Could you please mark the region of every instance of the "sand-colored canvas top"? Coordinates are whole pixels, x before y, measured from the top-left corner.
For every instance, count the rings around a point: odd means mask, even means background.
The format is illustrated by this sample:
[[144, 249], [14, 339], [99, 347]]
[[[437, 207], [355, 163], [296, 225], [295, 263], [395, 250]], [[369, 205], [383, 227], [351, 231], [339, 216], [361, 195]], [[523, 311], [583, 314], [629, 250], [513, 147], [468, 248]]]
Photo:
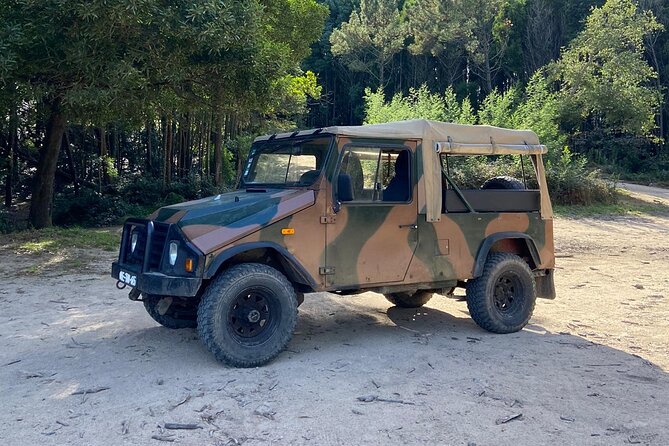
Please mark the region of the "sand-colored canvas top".
[[[410, 139], [420, 140], [422, 149], [419, 154], [422, 158], [425, 193], [419, 195], [419, 208], [425, 211], [427, 222], [439, 221], [441, 217], [442, 198], [440, 153], [476, 155], [513, 154], [540, 155], [546, 153], [546, 147], [540, 144], [538, 137], [534, 132], [526, 130], [512, 130], [489, 126], [464, 125], [425, 120], [411, 120], [405, 121], [358, 126], [338, 126], [325, 128], [323, 132], [344, 136], [361, 138]], [[546, 219], [553, 215], [546, 193], [542, 193], [542, 214]]]
[[[464, 125], [425, 120], [410, 120], [404, 121], [356, 126], [334, 126], [316, 130], [283, 134], [272, 136], [277, 139], [294, 136], [303, 136], [316, 133], [326, 133], [355, 138], [413, 140], [417, 140], [421, 148], [417, 154], [422, 159], [424, 190], [419, 196], [419, 207], [426, 215], [427, 221], [439, 221], [441, 216], [442, 197], [441, 182], [441, 164], [439, 159], [440, 153], [470, 155], [501, 155], [505, 154], [540, 155], [547, 152], [546, 146], [541, 145], [536, 134], [528, 130], [512, 130], [489, 126]], [[544, 203], [548, 198], [542, 198], [542, 214], [546, 219], [546, 214], [552, 215], [552, 210], [544, 212]], [[271, 139], [269, 135], [255, 139], [259, 141]], [[541, 194], [547, 196], [547, 192]]]
[[409, 120], [404, 121], [356, 126], [336, 126], [324, 128], [323, 132], [345, 136], [365, 138], [404, 139], [418, 139], [423, 140], [423, 146], [426, 148], [428, 141], [433, 148], [435, 143], [447, 143], [450, 139], [453, 143], [451, 153], [461, 153], [472, 154], [472, 149], [465, 146], [477, 146], [481, 148], [474, 153], [489, 154], [493, 149], [490, 143], [498, 149], [493, 152], [497, 154], [510, 153], [545, 153], [545, 148], [541, 147], [537, 136], [533, 131], [519, 130], [512, 130], [489, 126], [464, 125], [425, 120]]

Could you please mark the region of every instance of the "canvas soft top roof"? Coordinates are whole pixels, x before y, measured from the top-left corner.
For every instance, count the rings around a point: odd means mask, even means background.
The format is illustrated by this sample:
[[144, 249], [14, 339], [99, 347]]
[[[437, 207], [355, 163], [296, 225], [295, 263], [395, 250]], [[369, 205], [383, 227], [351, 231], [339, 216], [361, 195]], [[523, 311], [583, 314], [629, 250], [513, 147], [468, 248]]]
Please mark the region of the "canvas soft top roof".
[[478, 155], [511, 154], [540, 155], [546, 153], [546, 147], [541, 145], [536, 134], [528, 130], [512, 130], [489, 126], [464, 125], [425, 120], [409, 120], [404, 121], [356, 126], [335, 126], [318, 129], [257, 137], [256, 142], [322, 133], [356, 138], [414, 140], [419, 142], [418, 156], [422, 159], [422, 179], [425, 183], [424, 192], [419, 195], [419, 205], [421, 213], [425, 213], [428, 221], [439, 221], [441, 216], [441, 168], [439, 153]]
[[442, 143], [453, 142], [448, 152], [455, 153], [462, 152], [468, 154], [473, 153], [473, 148], [467, 146], [476, 146], [480, 148], [475, 153], [488, 154], [492, 152], [499, 153], [511, 151], [515, 153], [545, 153], [545, 147], [541, 146], [537, 136], [534, 132], [527, 130], [513, 130], [490, 126], [465, 125], [426, 120], [409, 120], [387, 123], [356, 126], [334, 126], [316, 129], [260, 136], [254, 140], [257, 142], [272, 139], [278, 139], [322, 133], [361, 138], [406, 139], [412, 139]]

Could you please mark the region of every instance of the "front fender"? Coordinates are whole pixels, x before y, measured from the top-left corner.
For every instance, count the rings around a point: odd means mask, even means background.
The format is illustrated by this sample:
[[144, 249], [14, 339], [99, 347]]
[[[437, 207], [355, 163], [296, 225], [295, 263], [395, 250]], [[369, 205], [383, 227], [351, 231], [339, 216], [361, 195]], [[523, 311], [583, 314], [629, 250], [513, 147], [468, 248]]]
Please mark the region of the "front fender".
[[225, 250], [217, 256], [214, 259], [205, 269], [204, 278], [209, 279], [215, 276], [224, 263], [235, 256], [250, 251], [258, 249], [267, 249], [275, 251], [285, 264], [286, 268], [286, 273], [291, 281], [306, 285], [312, 289], [316, 289], [317, 285], [316, 282], [295, 257], [284, 247], [272, 242], [263, 241], [259, 242], [251, 242], [238, 245]]

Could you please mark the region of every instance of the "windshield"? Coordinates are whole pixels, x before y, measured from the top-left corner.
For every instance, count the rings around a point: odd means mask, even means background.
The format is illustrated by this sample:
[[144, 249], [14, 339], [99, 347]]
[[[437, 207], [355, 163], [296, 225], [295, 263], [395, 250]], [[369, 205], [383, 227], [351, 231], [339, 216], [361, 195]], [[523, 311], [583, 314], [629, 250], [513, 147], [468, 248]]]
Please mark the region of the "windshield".
[[259, 185], [304, 186], [313, 184], [319, 176], [325, 162], [333, 136], [320, 136], [307, 139], [292, 139], [276, 141], [263, 141], [253, 145], [250, 152], [248, 162], [242, 180], [244, 185]]

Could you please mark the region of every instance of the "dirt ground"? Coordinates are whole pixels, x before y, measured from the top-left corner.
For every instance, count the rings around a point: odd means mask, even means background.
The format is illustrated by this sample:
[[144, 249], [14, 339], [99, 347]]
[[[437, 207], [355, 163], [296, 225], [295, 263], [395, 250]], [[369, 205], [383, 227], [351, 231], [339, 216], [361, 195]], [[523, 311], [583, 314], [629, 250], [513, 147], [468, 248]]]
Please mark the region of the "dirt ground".
[[[227, 368], [215, 362], [198, 340], [194, 330], [169, 331], [153, 322], [139, 303], [130, 302], [107, 273], [114, 254], [90, 251], [77, 253], [87, 266], [73, 274], [66, 258], [17, 254], [6, 246], [0, 250], [0, 382], [0, 438], [5, 445], [51, 444], [132, 445], [179, 443], [189, 445], [384, 444], [523, 445], [554, 444], [669, 444], [669, 216], [556, 219], [556, 240], [558, 253], [557, 300], [539, 300], [530, 326], [513, 335], [492, 335], [478, 328], [469, 317], [465, 303], [437, 296], [425, 307], [416, 311], [391, 307], [382, 296], [370, 293], [345, 298], [326, 294], [309, 295], [300, 310], [298, 329], [287, 351], [266, 367], [241, 370]], [[193, 430], [165, 430], [165, 423], [197, 424]]]

